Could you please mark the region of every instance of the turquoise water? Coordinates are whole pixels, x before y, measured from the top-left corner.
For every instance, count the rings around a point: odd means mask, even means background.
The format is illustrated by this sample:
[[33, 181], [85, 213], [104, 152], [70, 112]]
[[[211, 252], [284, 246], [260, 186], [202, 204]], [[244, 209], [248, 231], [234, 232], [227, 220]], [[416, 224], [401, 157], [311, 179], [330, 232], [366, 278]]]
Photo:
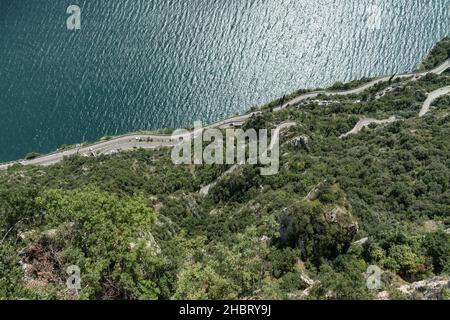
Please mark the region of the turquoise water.
[[[190, 125], [196, 120], [211, 122], [267, 102], [299, 88], [326, 86], [338, 81], [345, 81], [361, 77], [404, 72], [415, 69], [422, 56], [441, 38], [450, 33], [450, 0], [222, 0], [0, 0], [0, 161], [15, 159], [30, 151], [48, 152], [62, 145], [96, 139], [104, 135], [139, 130]], [[66, 9], [71, 3], [81, 6], [82, 29], [75, 32], [66, 29]], [[371, 5], [379, 7], [380, 23], [373, 27]]]

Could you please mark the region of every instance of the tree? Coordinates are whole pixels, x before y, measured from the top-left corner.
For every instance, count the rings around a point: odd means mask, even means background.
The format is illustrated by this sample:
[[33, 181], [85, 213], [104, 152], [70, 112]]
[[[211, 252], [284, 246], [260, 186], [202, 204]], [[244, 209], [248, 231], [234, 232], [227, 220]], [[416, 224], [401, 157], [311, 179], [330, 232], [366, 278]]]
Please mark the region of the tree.
[[426, 271], [425, 261], [425, 257], [417, 254], [407, 245], [395, 245], [390, 248], [388, 257], [386, 260], [386, 266], [392, 269], [397, 272], [401, 275], [409, 280], [414, 280]]
[[184, 266], [178, 277], [176, 293], [174, 294], [173, 299], [180, 300], [180, 299], [191, 300], [205, 300], [232, 299], [236, 298], [235, 288], [233, 288], [233, 283], [216, 272], [210, 264], [204, 265], [198, 263], [189, 263]]
[[69, 191], [55, 190], [48, 190], [36, 201], [45, 211], [45, 218], [47, 225], [61, 231], [61, 235], [53, 240], [62, 248], [59, 254], [66, 265], [76, 265], [80, 267], [82, 274], [82, 295], [91, 298], [131, 298], [138, 299], [143, 298], [152, 299], [157, 298], [158, 290], [151, 276], [157, 261], [157, 245], [150, 233], [155, 215], [147, 206], [142, 196], [120, 198], [116, 195], [103, 192], [96, 188], [91, 187], [85, 189]]
[[40, 153], [32, 152], [31, 153], [27, 153], [25, 157], [26, 160], [30, 160], [40, 157], [41, 155]]
[[349, 300], [363, 300], [373, 298], [373, 294], [367, 289], [366, 280], [364, 276], [367, 266], [366, 264], [348, 255], [340, 255], [333, 264], [327, 262], [323, 264], [320, 269], [320, 276], [317, 283], [311, 291], [310, 299]]
[[263, 243], [257, 233], [255, 228], [249, 227], [244, 232], [235, 235], [230, 239], [230, 243], [227, 245], [221, 242], [204, 244], [194, 257], [185, 263], [178, 276], [177, 287], [173, 299], [236, 299], [254, 297], [256, 293], [263, 285], [266, 275], [269, 271], [270, 264], [266, 263], [269, 252], [269, 248], [267, 244]]
[[17, 299], [24, 298], [28, 295], [23, 285], [22, 276], [23, 278], [23, 271], [20, 265], [13, 246], [9, 244], [5, 243], [0, 246], [0, 300], [9, 299]]
[[425, 239], [424, 244], [428, 256], [431, 256], [433, 262], [434, 272], [439, 275], [442, 272], [450, 273], [450, 234], [445, 233], [444, 231], [428, 234]]

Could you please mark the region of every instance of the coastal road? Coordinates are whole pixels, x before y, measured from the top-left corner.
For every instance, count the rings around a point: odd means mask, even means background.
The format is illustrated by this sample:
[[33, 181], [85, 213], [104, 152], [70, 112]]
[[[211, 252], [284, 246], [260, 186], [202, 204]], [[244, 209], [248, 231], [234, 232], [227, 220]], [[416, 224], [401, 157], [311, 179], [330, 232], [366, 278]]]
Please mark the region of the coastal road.
[[387, 76], [376, 79], [365, 84], [357, 88], [344, 91], [318, 91], [305, 94], [297, 97], [285, 103], [281, 106], [274, 108], [274, 111], [279, 111], [291, 105], [295, 105], [304, 100], [317, 98], [319, 95], [334, 96], [341, 96], [346, 95], [359, 94], [372, 87], [380, 83], [389, 81], [390, 80], [403, 79], [411, 77], [422, 77], [430, 73], [436, 74], [440, 75], [450, 67], [450, 60], [448, 60], [443, 63], [437, 67], [429, 71], [420, 73], [420, 72], [413, 73], [409, 73], [392, 76]]
[[[160, 147], [173, 147], [180, 139], [189, 135], [192, 137], [194, 134], [193, 132], [189, 134], [172, 135], [154, 134], [129, 134], [117, 137], [107, 141], [98, 142], [85, 147], [76, 147], [66, 150], [50, 154], [30, 160], [21, 160], [3, 164], [0, 164], [0, 170], [4, 170], [15, 164], [43, 166], [48, 166], [53, 165], [61, 161], [66, 157], [77, 155], [83, 155], [87, 156], [105, 154], [132, 150], [137, 148], [150, 149], [154, 149]], [[232, 126], [240, 126], [254, 114], [249, 114], [224, 120], [204, 128], [204, 129], [213, 128], [223, 129]]]
[[[173, 147], [182, 136], [177, 136], [153, 134], [128, 134], [105, 141], [99, 142], [88, 146], [82, 147], [77, 147], [62, 151], [60, 151], [30, 160], [22, 160], [0, 164], [0, 170], [4, 170], [15, 164], [43, 166], [49, 166], [57, 163], [61, 161], [66, 157], [72, 156], [77, 154], [86, 156], [104, 154], [130, 150], [137, 148], [152, 149], [160, 147]], [[274, 113], [290, 106], [311, 98], [315, 98], [321, 94], [329, 96], [358, 94], [382, 82], [388, 81], [391, 77], [387, 76], [372, 81], [357, 88], [345, 91], [320, 91], [303, 94], [293, 99], [274, 109]], [[221, 129], [240, 126], [253, 116], [262, 113], [259, 111], [243, 115], [232, 117], [207, 126], [205, 129], [212, 128], [217, 128]], [[429, 73], [441, 74], [450, 67], [450, 60], [448, 60], [434, 69], [424, 73], [412, 73], [394, 76], [393, 79], [400, 79], [417, 76], [421, 77]], [[429, 105], [444, 91], [448, 89], [444, 88], [440, 91], [431, 93], [427, 100], [428, 108], [425, 103], [423, 109], [424, 115], [429, 109]]]
[[432, 73], [438, 74], [442, 74], [445, 71], [450, 67], [450, 60], [447, 60], [442, 64], [430, 71]]

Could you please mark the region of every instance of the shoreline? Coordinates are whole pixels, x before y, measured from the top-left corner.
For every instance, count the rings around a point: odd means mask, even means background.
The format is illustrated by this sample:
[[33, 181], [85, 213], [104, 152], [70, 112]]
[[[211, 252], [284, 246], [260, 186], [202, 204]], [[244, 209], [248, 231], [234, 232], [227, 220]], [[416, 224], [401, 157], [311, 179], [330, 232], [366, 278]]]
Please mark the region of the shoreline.
[[[153, 145], [147, 145], [147, 149], [162, 147], [170, 147], [168, 144], [172, 143], [171, 134], [158, 133], [158, 131], [169, 130], [168, 128], [161, 128], [152, 133], [144, 133], [147, 131], [141, 131], [129, 132], [121, 135], [109, 136], [105, 136], [94, 142], [84, 142], [77, 144], [71, 145], [66, 149], [58, 149], [50, 153], [44, 154], [32, 159], [19, 159], [7, 162], [0, 163], [0, 170], [5, 170], [12, 166], [17, 164], [28, 165], [52, 165], [60, 161], [66, 156], [79, 155], [86, 155], [86, 153], [93, 153], [93, 148], [117, 144], [121, 142], [127, 145], [125, 149], [119, 148], [118, 152], [134, 149], [137, 142], [147, 141], [147, 143], [153, 143]], [[307, 99], [315, 98], [320, 95], [335, 96], [342, 96], [360, 93], [378, 84], [388, 81], [413, 77], [422, 77], [431, 73], [440, 74], [447, 70], [450, 66], [450, 58], [433, 69], [423, 72], [417, 70], [410, 73], [398, 74], [368, 78], [367, 82], [355, 88], [351, 88], [347, 90], [327, 90], [327, 89], [305, 92], [298, 95], [290, 94], [287, 102], [282, 97], [258, 108], [252, 108], [244, 114], [232, 116], [205, 126], [204, 128], [223, 128], [229, 126], [240, 126], [248, 119], [254, 115], [267, 111], [268, 106], [275, 102], [282, 102], [270, 108], [272, 112], [278, 112]], [[362, 79], [349, 81], [347, 84], [360, 80]], [[134, 144], [132, 142], [133, 138], [136, 140]], [[46, 157], [50, 159], [45, 163]], [[153, 140], [159, 141], [160, 145]], [[100, 153], [103, 148], [99, 148]], [[303, 91], [300, 89], [295, 92]], [[52, 160], [51, 157], [57, 158]], [[60, 157], [55, 157], [60, 154]], [[132, 140], [126, 141], [128, 139]]]

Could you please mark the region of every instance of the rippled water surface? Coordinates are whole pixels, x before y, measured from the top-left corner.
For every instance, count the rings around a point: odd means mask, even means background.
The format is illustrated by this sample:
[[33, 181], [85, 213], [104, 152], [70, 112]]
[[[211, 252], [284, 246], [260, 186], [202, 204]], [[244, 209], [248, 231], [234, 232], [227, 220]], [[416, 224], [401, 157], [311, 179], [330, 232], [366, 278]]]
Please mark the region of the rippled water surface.
[[[326, 86], [336, 81], [412, 70], [436, 41], [450, 33], [450, 0], [134, 0], [0, 0], [0, 161], [15, 159], [30, 151], [48, 152], [62, 145], [96, 139], [104, 135], [139, 130], [191, 125], [195, 119], [209, 122], [245, 111], [253, 106], [262, 104], [299, 88]], [[81, 30], [74, 32], [66, 29], [66, 10], [70, 3], [80, 5], [82, 12]], [[374, 15], [382, 20], [373, 25]]]

